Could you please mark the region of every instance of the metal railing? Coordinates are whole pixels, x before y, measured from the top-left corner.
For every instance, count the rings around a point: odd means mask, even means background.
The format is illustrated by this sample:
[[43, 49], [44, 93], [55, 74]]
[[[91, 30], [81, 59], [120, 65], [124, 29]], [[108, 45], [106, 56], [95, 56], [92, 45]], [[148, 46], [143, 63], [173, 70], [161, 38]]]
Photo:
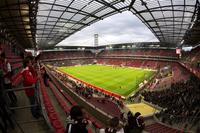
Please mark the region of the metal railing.
[[[17, 121], [14, 116], [13, 118], [12, 116], [12, 119], [15, 123], [22, 133], [25, 133], [21, 125], [22, 124], [32, 123], [36, 122], [43, 121], [45, 120], [48, 126], [49, 128], [50, 126], [50, 130], [52, 129], [51, 125], [46, 113], [43, 101], [41, 92], [39, 91], [42, 91], [38, 88], [39, 90], [37, 98], [36, 96], [37, 100], [37, 104], [31, 105], [24, 105], [22, 106], [10, 107], [8, 105], [8, 109], [12, 111], [20, 110], [25, 109], [27, 109], [33, 107], [40, 106], [42, 115], [43, 115], [43, 119], [35, 120], [32, 119], [24, 121]], [[13, 92], [22, 91], [26, 89], [35, 88], [35, 85], [26, 87], [21, 87], [10, 89], [8, 89], [4, 90], [3, 94], [6, 95], [6, 93], [11, 92]]]

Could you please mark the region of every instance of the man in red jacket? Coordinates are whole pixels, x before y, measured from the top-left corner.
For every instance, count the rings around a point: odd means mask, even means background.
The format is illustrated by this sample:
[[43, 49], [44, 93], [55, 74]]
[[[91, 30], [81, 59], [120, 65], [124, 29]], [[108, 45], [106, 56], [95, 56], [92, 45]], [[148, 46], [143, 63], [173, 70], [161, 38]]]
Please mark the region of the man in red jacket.
[[[27, 59], [28, 57], [31, 61], [31, 65], [29, 65], [29, 70], [31, 73], [33, 77], [33, 78], [37, 78], [38, 75], [36, 69], [35, 65], [34, 58], [33, 56], [28, 56]], [[38, 97], [39, 93], [39, 83], [38, 80], [35, 84], [35, 93], [36, 99]]]
[[31, 62], [30, 58], [25, 58], [23, 62], [24, 68], [22, 71], [23, 79], [24, 77], [23, 86], [25, 87], [29, 87], [30, 85], [30, 88], [25, 89], [25, 92], [27, 96], [29, 99], [31, 106], [32, 104], [31, 111], [32, 114], [34, 116], [32, 117], [39, 118], [39, 112], [37, 110], [37, 106], [36, 106], [37, 104], [35, 94], [35, 86], [34, 86], [38, 79], [38, 77], [33, 77], [32, 72], [31, 74], [30, 67], [32, 66], [32, 62]]

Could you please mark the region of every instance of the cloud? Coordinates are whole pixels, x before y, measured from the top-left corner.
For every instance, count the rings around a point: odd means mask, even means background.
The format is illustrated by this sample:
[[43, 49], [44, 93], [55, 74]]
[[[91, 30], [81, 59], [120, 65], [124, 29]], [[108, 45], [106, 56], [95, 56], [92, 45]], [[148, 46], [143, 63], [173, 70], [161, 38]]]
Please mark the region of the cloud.
[[191, 51], [193, 47], [182, 47], [182, 50], [185, 51]]
[[127, 11], [122, 13], [111, 16], [101, 21], [95, 23], [72, 35], [61, 42], [57, 45], [68, 46], [94, 46], [94, 34], [98, 34], [99, 36], [99, 45], [104, 45], [117, 43], [138, 42], [158, 41], [157, 39], [149, 29], [134, 15], [130, 12]]

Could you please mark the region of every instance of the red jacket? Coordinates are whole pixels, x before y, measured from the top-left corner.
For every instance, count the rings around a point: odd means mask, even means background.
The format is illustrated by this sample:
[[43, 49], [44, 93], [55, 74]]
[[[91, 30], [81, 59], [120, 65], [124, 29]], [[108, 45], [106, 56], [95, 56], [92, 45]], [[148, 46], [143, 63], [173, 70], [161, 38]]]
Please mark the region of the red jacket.
[[[35, 76], [34, 78], [31, 72], [28, 67], [24, 68], [22, 71], [22, 75], [24, 80], [23, 81], [23, 85], [24, 87], [31, 86], [36, 83], [37, 79]], [[35, 88], [34, 87], [32, 88], [25, 89], [25, 92], [27, 96], [34, 96], [34, 92], [35, 94], [34, 90]]]
[[37, 77], [37, 73], [35, 68], [32, 66], [30, 67], [29, 68], [30, 72], [31, 72], [33, 77], [36, 78]]

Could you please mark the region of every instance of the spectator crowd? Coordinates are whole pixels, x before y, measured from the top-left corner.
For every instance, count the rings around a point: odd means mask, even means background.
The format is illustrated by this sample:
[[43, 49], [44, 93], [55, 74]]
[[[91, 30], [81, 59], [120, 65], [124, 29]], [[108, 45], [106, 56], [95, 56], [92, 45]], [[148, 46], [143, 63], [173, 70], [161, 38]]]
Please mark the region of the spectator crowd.
[[146, 91], [141, 94], [144, 96], [144, 100], [150, 102], [159, 106], [163, 108], [163, 110], [158, 114], [157, 115], [163, 122], [167, 122], [169, 124], [173, 124], [177, 123], [186, 125], [191, 124], [197, 124], [197, 123], [200, 119], [200, 103], [199, 105], [200, 97], [200, 80], [194, 76], [191, 76], [190, 80], [183, 82], [176, 83], [171, 85], [171, 88], [165, 90], [159, 91], [152, 91], [154, 92]]

